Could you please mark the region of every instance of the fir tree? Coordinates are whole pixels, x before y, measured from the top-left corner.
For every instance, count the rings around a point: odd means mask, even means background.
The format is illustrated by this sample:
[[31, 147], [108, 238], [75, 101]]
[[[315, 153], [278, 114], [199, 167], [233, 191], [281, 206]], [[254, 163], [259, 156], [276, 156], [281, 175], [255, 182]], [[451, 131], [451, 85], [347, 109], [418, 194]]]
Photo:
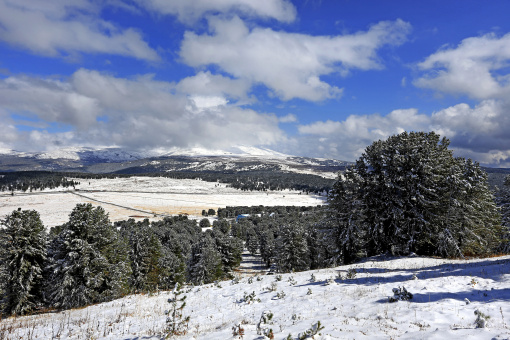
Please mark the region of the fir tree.
[[337, 181], [330, 195], [331, 217], [337, 220], [336, 225], [331, 227], [335, 233], [345, 261], [351, 260], [356, 252], [363, 250], [369, 255], [390, 252], [394, 254], [405, 254], [412, 252], [428, 255], [459, 256], [466, 254], [480, 254], [494, 251], [500, 238], [500, 217], [487, 183], [487, 177], [476, 162], [454, 157], [448, 147], [449, 141], [432, 132], [411, 132], [393, 136], [384, 141], [378, 141], [369, 146], [351, 169]]
[[298, 222], [292, 225], [288, 224], [281, 225], [278, 237], [276, 241], [276, 246], [278, 250], [276, 257], [277, 270], [281, 272], [302, 271], [310, 269], [310, 261], [306, 235], [304, 226]]
[[188, 265], [189, 280], [194, 284], [201, 284], [213, 282], [220, 279], [224, 276], [223, 266], [220, 254], [216, 248], [215, 243], [209, 233], [205, 233], [198, 242], [193, 245], [190, 259]]
[[275, 256], [275, 252], [276, 244], [273, 231], [271, 229], [267, 229], [261, 232], [260, 245], [260, 250], [261, 256], [267, 267], [269, 267]]
[[111, 224], [105, 211], [100, 207], [95, 208], [90, 204], [78, 204], [73, 210], [67, 223], [63, 225], [61, 233], [55, 238], [50, 246], [50, 263], [48, 267], [49, 278], [48, 291], [48, 296], [52, 305], [58, 308], [70, 308], [77, 307], [92, 303], [107, 301], [119, 297], [126, 292], [129, 273], [127, 257], [127, 247]]
[[38, 212], [34, 210], [24, 210], [18, 209], [7, 216], [5, 220], [1, 221], [0, 236], [0, 264], [1, 268], [0, 287], [2, 294], [3, 309], [5, 313], [22, 315], [32, 311], [43, 302], [43, 271], [46, 259], [47, 235]]

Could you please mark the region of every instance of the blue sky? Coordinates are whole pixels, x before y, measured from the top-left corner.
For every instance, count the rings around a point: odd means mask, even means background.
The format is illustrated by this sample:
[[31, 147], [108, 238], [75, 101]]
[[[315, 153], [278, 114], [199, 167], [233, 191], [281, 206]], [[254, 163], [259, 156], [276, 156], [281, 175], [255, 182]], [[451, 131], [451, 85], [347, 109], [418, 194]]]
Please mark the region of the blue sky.
[[355, 160], [371, 142], [404, 131], [435, 131], [450, 139], [455, 155], [472, 158], [485, 165], [504, 167], [510, 166], [510, 5], [509, 1], [407, 1], [372, 1], [204, 0], [51, 0], [0, 0], [0, 130], [0, 149], [35, 151], [78, 146], [99, 147], [119, 147], [130, 150], [163, 150], [175, 147], [201, 147], [224, 150], [237, 145], [261, 146], [296, 155]]

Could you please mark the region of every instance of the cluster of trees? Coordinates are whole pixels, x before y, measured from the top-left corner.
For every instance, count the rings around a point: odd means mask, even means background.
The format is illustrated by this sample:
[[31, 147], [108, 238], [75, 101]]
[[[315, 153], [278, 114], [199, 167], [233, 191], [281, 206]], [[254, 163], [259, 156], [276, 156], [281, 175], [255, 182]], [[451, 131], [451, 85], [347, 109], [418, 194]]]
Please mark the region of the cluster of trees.
[[50, 172], [44, 171], [27, 171], [25, 172], [6, 172], [0, 173], [0, 191], [22, 191], [24, 192], [28, 191], [41, 190], [48, 188], [52, 189], [59, 187], [73, 187], [78, 184], [78, 183], [68, 179], [68, 175], [63, 173]]
[[493, 192], [489, 188], [486, 173], [474, 161], [454, 157], [448, 147], [450, 141], [434, 133], [412, 132], [393, 136], [384, 141], [378, 141], [369, 146], [353, 166], [340, 175], [329, 196], [329, 204], [308, 214], [277, 215], [276, 220], [264, 214], [241, 220], [233, 229], [234, 234], [245, 240], [247, 249], [254, 253], [260, 252], [267, 265], [274, 264], [277, 270], [284, 271], [312, 269], [353, 262], [361, 257], [389, 253], [395, 255], [405, 255], [413, 252], [422, 255], [436, 255], [446, 257], [480, 256], [509, 251], [510, 225], [510, 177], [506, 178], [505, 188], [499, 191], [497, 202]]
[[219, 218], [234, 218], [240, 214], [259, 215], [270, 215], [274, 216], [290, 214], [311, 213], [317, 210], [321, 210], [323, 208], [320, 206], [261, 206], [236, 206], [232, 207], [228, 206], [225, 208], [218, 208], [217, 214]]
[[15, 210], [1, 221], [0, 236], [0, 295], [1, 313], [22, 315], [43, 307], [50, 307], [62, 309], [77, 307], [111, 300], [133, 292], [150, 292], [162, 289], [171, 289], [177, 282], [206, 283], [230, 277], [232, 272], [241, 262], [243, 245], [240, 239], [230, 236], [230, 225], [224, 221], [215, 222], [212, 230], [203, 233], [195, 220], [189, 220], [183, 215], [151, 223], [147, 220], [136, 222], [132, 219], [112, 224], [102, 207], [94, 207], [90, 204], [78, 204], [73, 210], [67, 222], [46, 232], [38, 213], [33, 210]]

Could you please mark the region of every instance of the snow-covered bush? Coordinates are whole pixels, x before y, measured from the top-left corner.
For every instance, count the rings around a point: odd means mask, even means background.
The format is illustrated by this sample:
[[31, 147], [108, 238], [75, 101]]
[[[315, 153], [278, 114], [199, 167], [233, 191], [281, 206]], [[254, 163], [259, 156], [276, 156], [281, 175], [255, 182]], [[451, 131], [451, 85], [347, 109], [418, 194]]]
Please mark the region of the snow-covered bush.
[[238, 339], [243, 339], [244, 335], [244, 329], [241, 324], [238, 324], [232, 327], [234, 337], [238, 337]]
[[167, 300], [171, 305], [170, 309], [164, 313], [167, 315], [166, 324], [166, 333], [167, 337], [178, 335], [183, 335], [187, 333], [190, 316], [184, 316], [183, 311], [186, 305], [185, 301], [187, 296], [180, 296], [185, 292], [181, 291], [182, 287], [178, 282], [177, 284], [172, 292], [173, 296]]
[[478, 309], [474, 311], [474, 314], [477, 316], [475, 322], [476, 328], [486, 328], [488, 325], [488, 321], [489, 323], [490, 316], [485, 314], [479, 310]]
[[394, 296], [388, 298], [389, 302], [405, 301], [410, 300], [413, 298], [413, 294], [407, 291], [405, 287], [400, 287], [392, 289]]
[[273, 298], [274, 300], [281, 299], [285, 298], [286, 295], [284, 291], [282, 290], [281, 292], [277, 292], [276, 296]]
[[293, 286], [297, 284], [297, 282], [294, 278], [293, 276], [290, 276], [288, 280], [288, 282], [289, 282], [291, 286]]
[[273, 313], [270, 311], [263, 311], [260, 318], [259, 322], [257, 325], [257, 333], [258, 335], [262, 335], [267, 337], [270, 339], [274, 339], [274, 336], [272, 328], [270, 328], [270, 325], [273, 325]]
[[347, 279], [355, 279], [357, 274], [357, 272], [355, 268], [351, 268], [347, 271], [346, 278]]
[[324, 330], [324, 326], [322, 326], [320, 321], [316, 322], [318, 323], [312, 324], [312, 326], [310, 328], [303, 332], [298, 334], [298, 339], [301, 340], [311, 338], [313, 339], [315, 335], [317, 335], [323, 328]]
[[256, 298], [256, 295], [254, 291], [250, 294], [249, 294], [246, 292], [244, 292], [244, 294], [240, 301], [242, 304], [243, 302], [249, 304], [257, 302], [261, 302], [262, 301], [258, 298]]

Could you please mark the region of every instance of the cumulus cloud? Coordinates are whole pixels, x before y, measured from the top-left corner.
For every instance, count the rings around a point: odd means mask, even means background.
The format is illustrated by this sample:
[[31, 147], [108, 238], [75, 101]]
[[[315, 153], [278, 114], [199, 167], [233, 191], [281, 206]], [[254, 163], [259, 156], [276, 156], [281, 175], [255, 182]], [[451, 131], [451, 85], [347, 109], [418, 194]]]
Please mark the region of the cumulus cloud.
[[247, 95], [251, 87], [250, 82], [245, 79], [234, 79], [220, 75], [214, 75], [207, 71], [199, 71], [196, 75], [182, 79], [177, 85], [177, 90], [183, 93], [206, 96], [221, 96], [238, 100], [242, 99], [246, 101], [248, 99]]
[[510, 102], [492, 99], [483, 101], [473, 107], [463, 103], [437, 111], [430, 115], [422, 114], [416, 109], [409, 109], [395, 110], [385, 116], [377, 114], [360, 116], [352, 115], [342, 121], [320, 121], [298, 127], [300, 135], [294, 142], [294, 146], [290, 143], [288, 152], [302, 152], [310, 156], [319, 153], [324, 157], [348, 160], [355, 160], [360, 156], [366, 147], [374, 141], [405, 131], [434, 131], [449, 139], [457, 156], [470, 157], [484, 164], [505, 167], [510, 165], [510, 118], [507, 114], [510, 110]]
[[299, 143], [299, 148], [308, 148], [307, 152], [310, 156], [314, 153], [314, 149], [319, 151], [323, 157], [334, 158], [346, 160], [354, 160], [359, 157], [366, 147], [375, 140], [384, 139], [391, 135], [407, 131], [430, 130], [430, 117], [423, 114], [419, 114], [417, 109], [404, 109], [402, 110], [395, 110], [386, 116], [382, 116], [378, 114], [358, 116], [353, 114], [343, 121], [320, 121], [305, 125], [300, 125], [298, 129], [301, 135]]
[[[225, 97], [217, 96], [199, 96], [177, 90], [180, 84], [158, 81], [151, 75], [144, 75], [127, 79], [81, 68], [67, 80], [44, 79], [22, 76], [12, 76], [0, 81], [0, 107], [4, 108], [3, 116], [7, 117], [1, 125], [9, 134], [4, 133], [0, 137], [0, 143], [27, 150], [49, 147], [56, 145], [103, 146], [117, 146], [129, 149], [142, 149], [202, 146], [212, 148], [225, 148], [238, 144], [265, 145], [275, 144], [285, 140], [285, 136], [278, 126], [278, 118], [273, 114], [260, 113], [234, 105], [229, 105]], [[69, 131], [58, 133], [50, 133], [43, 128], [28, 133], [16, 129], [16, 119], [12, 119], [13, 112], [23, 117], [29, 116], [48, 123], [67, 123], [70, 127]]]
[[170, 1], [164, 0], [137, 0], [138, 4], [148, 9], [161, 14], [168, 14], [177, 16], [181, 22], [192, 23], [198, 19], [208, 14], [223, 13], [238, 13], [253, 17], [270, 18], [285, 22], [293, 22], [296, 16], [296, 10], [290, 1], [286, 0], [217, 0], [213, 1], [209, 0], [174, 0]]
[[467, 95], [476, 99], [501, 98], [510, 96], [510, 76], [508, 69], [510, 58], [510, 33], [498, 38], [493, 34], [489, 34], [479, 37], [472, 37], [465, 39], [455, 48], [445, 48], [429, 56], [422, 62], [418, 64], [418, 68], [426, 72], [424, 76], [416, 80], [414, 84], [419, 87], [428, 88], [445, 93]]
[[131, 28], [123, 29], [110, 22], [99, 19], [100, 9], [95, 1], [83, 0], [72, 1], [56, 0], [42, 2], [37, 0], [0, 0], [0, 39], [8, 43], [31, 51], [35, 53], [50, 56], [75, 55], [81, 53], [101, 53], [121, 55], [149, 61], [156, 61], [160, 59], [156, 51], [145, 42], [139, 32]]
[[229, 74], [240, 79], [246, 79], [253, 83], [261, 83], [267, 86], [275, 95], [284, 100], [298, 98], [313, 101], [342, 96], [342, 89], [331, 85], [320, 79], [321, 76], [336, 73], [346, 76], [351, 69], [369, 70], [383, 68], [376, 51], [386, 45], [398, 45], [404, 42], [411, 28], [409, 24], [401, 20], [381, 22], [372, 26], [366, 31], [348, 35], [330, 36], [315, 36], [277, 31], [267, 28], [258, 27], [251, 29], [238, 17], [227, 19], [215, 17], [209, 19], [210, 34], [199, 34], [189, 31], [185, 33], [180, 52], [181, 60], [192, 67], [202, 67], [210, 65], [216, 65]]

